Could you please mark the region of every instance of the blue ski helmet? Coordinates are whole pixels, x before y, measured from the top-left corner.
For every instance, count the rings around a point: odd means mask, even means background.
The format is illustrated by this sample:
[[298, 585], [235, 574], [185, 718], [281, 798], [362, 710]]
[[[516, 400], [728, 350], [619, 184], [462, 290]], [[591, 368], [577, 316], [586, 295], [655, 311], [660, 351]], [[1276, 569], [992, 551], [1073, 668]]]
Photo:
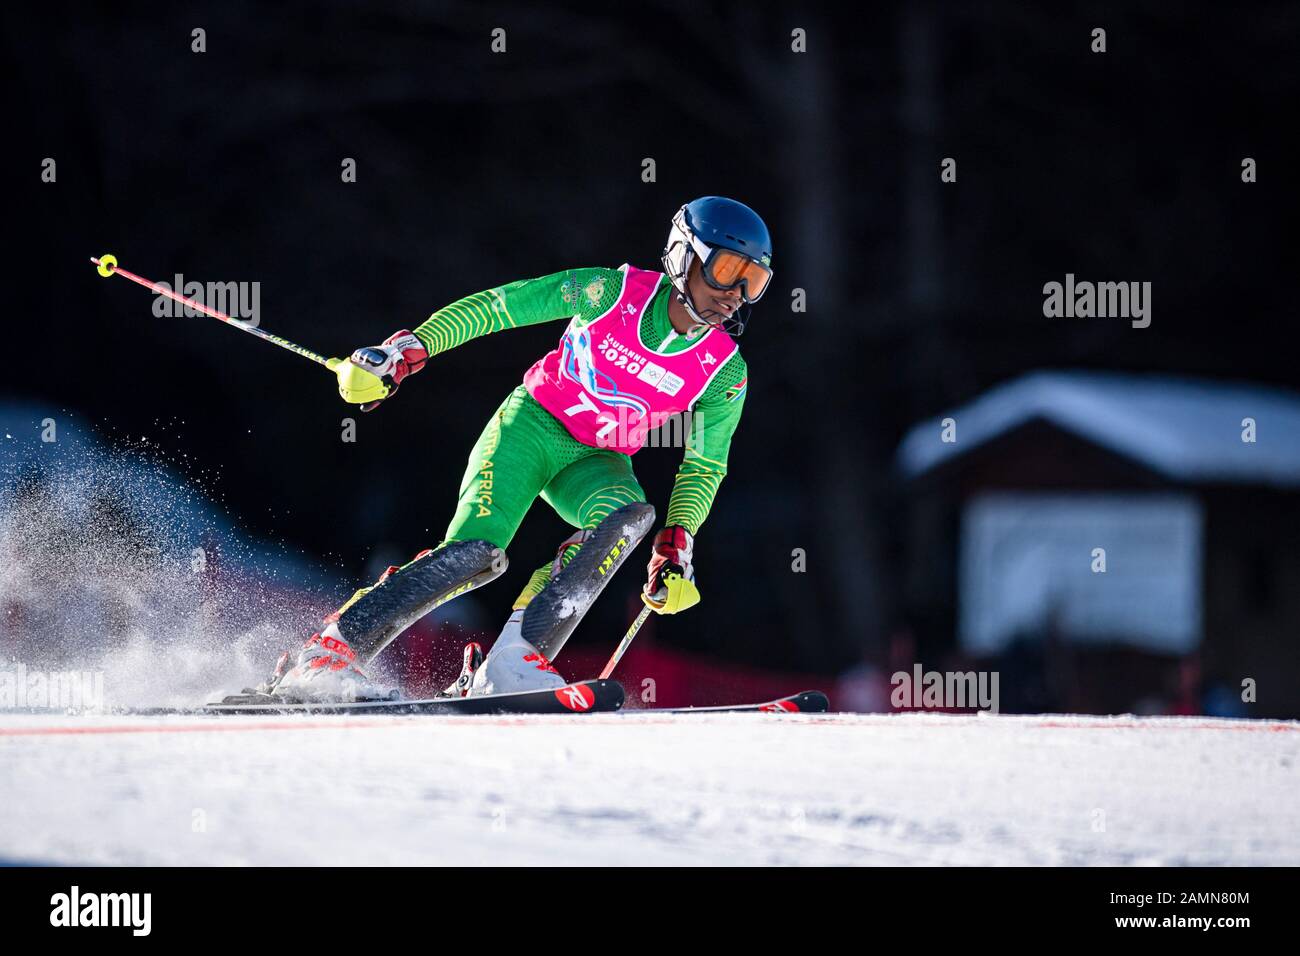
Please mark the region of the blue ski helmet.
[[[772, 249], [771, 238], [765, 223], [751, 208], [735, 200], [717, 196], [704, 196], [683, 205], [674, 216], [662, 260], [665, 271], [678, 293], [677, 297], [696, 323], [722, 329], [735, 337], [742, 334], [748, 318], [748, 305], [759, 300], [770, 284]], [[727, 316], [712, 310], [698, 311], [686, 287], [690, 265], [696, 256], [700, 259], [704, 277], [711, 286], [721, 289], [740, 288], [743, 304], [733, 315]]]

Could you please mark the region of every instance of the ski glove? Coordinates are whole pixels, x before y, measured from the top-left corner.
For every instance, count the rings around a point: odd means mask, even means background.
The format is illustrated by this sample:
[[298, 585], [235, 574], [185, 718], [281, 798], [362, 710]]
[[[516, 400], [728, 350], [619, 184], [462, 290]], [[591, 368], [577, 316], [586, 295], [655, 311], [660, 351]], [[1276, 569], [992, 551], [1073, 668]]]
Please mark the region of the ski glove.
[[694, 573], [692, 565], [693, 537], [683, 526], [669, 526], [660, 531], [654, 539], [652, 556], [648, 566], [648, 582], [641, 595], [645, 604], [659, 614], [675, 614], [700, 602], [700, 594], [694, 583]]
[[421, 341], [410, 330], [402, 330], [388, 337], [381, 345], [359, 349], [346, 360], [330, 359], [329, 366], [337, 376], [340, 395], [348, 403], [362, 405], [361, 411], [372, 411], [383, 400], [393, 395], [404, 378], [421, 370], [430, 357]]

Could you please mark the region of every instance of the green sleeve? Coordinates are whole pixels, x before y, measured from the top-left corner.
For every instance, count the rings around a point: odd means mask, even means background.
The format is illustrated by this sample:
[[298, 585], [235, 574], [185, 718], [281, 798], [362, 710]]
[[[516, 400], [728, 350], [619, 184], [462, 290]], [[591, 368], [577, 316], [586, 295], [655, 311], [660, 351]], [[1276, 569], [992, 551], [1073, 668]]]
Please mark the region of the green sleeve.
[[414, 331], [432, 357], [476, 338], [500, 330], [579, 316], [587, 322], [606, 312], [618, 297], [623, 275], [616, 269], [583, 268], [567, 270], [538, 278], [521, 280], [467, 296], [435, 312]]
[[737, 352], [721, 370], [694, 407], [687, 445], [671, 494], [665, 524], [683, 526], [694, 535], [707, 517], [719, 487], [727, 472], [727, 462], [731, 441], [742, 414], [748, 383], [747, 366]]

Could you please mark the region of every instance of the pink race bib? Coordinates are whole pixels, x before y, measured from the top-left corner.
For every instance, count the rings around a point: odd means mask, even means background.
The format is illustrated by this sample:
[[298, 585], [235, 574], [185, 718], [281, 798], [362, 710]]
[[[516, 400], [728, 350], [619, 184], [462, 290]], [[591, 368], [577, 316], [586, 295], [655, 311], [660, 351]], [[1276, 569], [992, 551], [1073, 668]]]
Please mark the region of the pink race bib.
[[524, 376], [525, 387], [538, 402], [565, 425], [574, 438], [587, 445], [633, 454], [644, 445], [646, 434], [673, 415], [690, 409], [737, 348], [727, 333], [711, 329], [684, 350], [670, 354], [655, 353], [641, 341], [639, 331], [642, 315], [653, 299], [663, 274], [625, 265], [620, 268], [623, 278], [620, 296], [610, 309], [584, 326], [571, 319], [557, 347], [535, 363]]

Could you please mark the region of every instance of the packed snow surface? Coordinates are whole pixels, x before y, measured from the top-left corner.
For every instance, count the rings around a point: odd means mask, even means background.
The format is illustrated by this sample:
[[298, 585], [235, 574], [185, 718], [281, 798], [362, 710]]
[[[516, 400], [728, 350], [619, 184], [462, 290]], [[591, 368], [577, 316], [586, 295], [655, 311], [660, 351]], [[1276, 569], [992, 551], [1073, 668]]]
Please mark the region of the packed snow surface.
[[660, 714], [641, 712], [567, 717], [161, 717], [0, 715], [0, 861], [82, 864], [906, 864], [1151, 865], [1300, 864], [1300, 723], [1196, 719], [906, 715]]

